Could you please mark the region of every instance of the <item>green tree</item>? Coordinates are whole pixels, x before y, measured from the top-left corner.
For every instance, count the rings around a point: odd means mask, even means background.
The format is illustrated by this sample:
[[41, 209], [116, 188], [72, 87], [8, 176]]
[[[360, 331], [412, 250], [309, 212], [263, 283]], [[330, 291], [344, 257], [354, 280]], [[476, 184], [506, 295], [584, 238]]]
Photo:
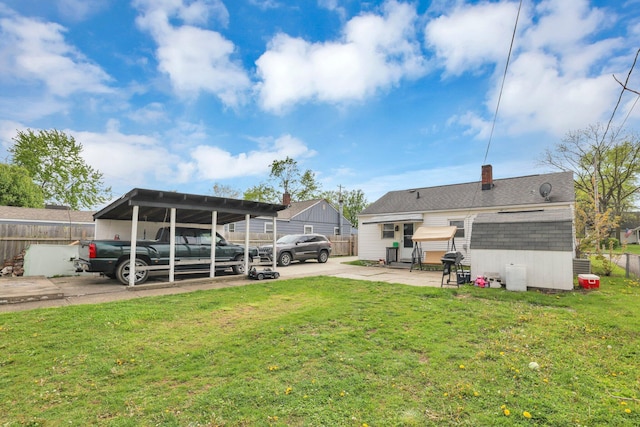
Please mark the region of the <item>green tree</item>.
[[243, 199], [267, 203], [282, 203], [281, 195], [276, 192], [273, 187], [266, 183], [261, 183], [257, 185], [249, 188], [243, 194]]
[[323, 193], [322, 197], [326, 199], [336, 207], [336, 209], [339, 209], [340, 201], [342, 198], [343, 211], [343, 215], [352, 225], [357, 227], [358, 223], [358, 214], [367, 207], [368, 203], [363, 191], [359, 189], [356, 190], [328, 191]]
[[594, 200], [593, 205], [598, 213], [603, 213], [610, 209], [613, 216], [619, 217], [634, 204], [639, 192], [638, 177], [640, 173], [640, 141], [637, 136], [616, 129], [606, 133], [602, 125], [594, 125], [582, 130], [569, 132], [563, 141], [551, 149], [547, 149], [544, 154], [541, 163], [563, 171], [571, 171], [574, 175], [576, 195], [579, 202]]
[[212, 191], [212, 194], [217, 197], [231, 198], [238, 199], [241, 195], [241, 191], [228, 185], [218, 183], [214, 183]]
[[44, 199], [42, 191], [38, 185], [34, 183], [28, 171], [24, 168], [19, 166], [6, 164], [0, 164], [0, 205], [7, 206], [42, 208], [44, 205]]
[[41, 188], [46, 202], [66, 205], [73, 209], [90, 208], [109, 200], [111, 189], [104, 185], [102, 173], [87, 165], [81, 155], [83, 147], [73, 137], [57, 130], [44, 130], [34, 131], [29, 128], [26, 132], [20, 131], [13, 140], [15, 144], [9, 148], [13, 164], [23, 167], [27, 170], [36, 184]]
[[275, 160], [270, 164], [271, 170], [268, 182], [261, 183], [246, 190], [243, 195], [245, 199], [271, 203], [282, 203], [282, 198], [283, 194], [288, 193], [293, 201], [311, 200], [320, 197], [320, 187], [316, 180], [315, 175], [310, 169], [301, 174], [296, 160], [288, 157], [284, 160]]

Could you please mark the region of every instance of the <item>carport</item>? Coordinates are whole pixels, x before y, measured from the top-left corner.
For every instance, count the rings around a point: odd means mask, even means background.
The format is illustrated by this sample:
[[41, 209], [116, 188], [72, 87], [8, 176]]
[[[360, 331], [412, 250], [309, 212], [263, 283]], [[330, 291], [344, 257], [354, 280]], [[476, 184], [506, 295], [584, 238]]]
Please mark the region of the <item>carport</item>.
[[[170, 225], [170, 249], [169, 282], [174, 282], [175, 276], [175, 235], [176, 223], [210, 225], [214, 234], [217, 226], [244, 220], [249, 224], [250, 219], [259, 216], [273, 218], [273, 243], [275, 248], [276, 234], [276, 224], [277, 212], [286, 208], [284, 205], [192, 194], [135, 188], [130, 191], [106, 207], [94, 214], [94, 219], [96, 223], [96, 238], [102, 230], [99, 225], [101, 221], [131, 221], [131, 251], [130, 264], [133, 268], [133, 272], [129, 276], [129, 286], [134, 286], [136, 270], [136, 239], [138, 235], [139, 220], [166, 223], [168, 217]], [[245, 234], [244, 270], [249, 271], [249, 234]], [[210, 265], [210, 278], [215, 276], [215, 248], [212, 246]], [[276, 261], [274, 257], [274, 268]]]

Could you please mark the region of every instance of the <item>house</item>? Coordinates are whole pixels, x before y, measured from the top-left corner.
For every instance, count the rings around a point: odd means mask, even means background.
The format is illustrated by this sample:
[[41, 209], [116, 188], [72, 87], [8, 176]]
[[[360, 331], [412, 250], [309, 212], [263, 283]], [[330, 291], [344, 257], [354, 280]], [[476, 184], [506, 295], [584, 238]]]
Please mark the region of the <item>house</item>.
[[[341, 235], [348, 236], [355, 233], [356, 229], [352, 225], [331, 203], [324, 199], [319, 199], [297, 202], [291, 202], [285, 196], [284, 201], [287, 208], [278, 212], [276, 223], [276, 235], [299, 234], [308, 234], [315, 233], [330, 236]], [[265, 218], [257, 217], [250, 222], [250, 233], [273, 233], [273, 222], [271, 218]], [[246, 225], [244, 221], [227, 224], [225, 231], [229, 233], [246, 233]]]
[[90, 211], [76, 211], [52, 206], [43, 209], [7, 206], [0, 206], [0, 261], [10, 259], [17, 255], [28, 246], [32, 244], [68, 244], [76, 240], [85, 239], [90, 239], [94, 237], [95, 229], [92, 216], [94, 212]]
[[[559, 235], [544, 228], [545, 236], [539, 239], [553, 240], [558, 236], [563, 239], [563, 252], [574, 253], [573, 218], [575, 199], [573, 175], [570, 171], [493, 180], [492, 165], [482, 165], [481, 180], [476, 182], [430, 187], [415, 188], [388, 192], [360, 213], [358, 228], [359, 232], [358, 251], [360, 259], [367, 260], [387, 259], [388, 249], [396, 247], [398, 261], [412, 262], [414, 253], [413, 233], [421, 226], [457, 226], [457, 231], [452, 241], [437, 241], [421, 243], [421, 252], [427, 257], [432, 252], [440, 254], [454, 247], [464, 255], [463, 264], [474, 267], [471, 272], [472, 276], [495, 270], [486, 270], [484, 266], [473, 263], [475, 253], [471, 244], [475, 220], [482, 214], [529, 212], [528, 216], [519, 216], [516, 222], [521, 227], [528, 222], [560, 221], [565, 225], [568, 217], [571, 225], [571, 232], [567, 235], [565, 227]], [[500, 216], [489, 220], [513, 222], [516, 218]], [[562, 209], [562, 214], [556, 217], [541, 213]], [[475, 242], [478, 250], [485, 249], [481, 243]], [[567, 269], [572, 270], [571, 257]], [[521, 234], [524, 244], [529, 241]], [[540, 254], [545, 250], [535, 247]], [[532, 236], [536, 233], [527, 228]]]
[[619, 236], [617, 236], [621, 244], [638, 244], [640, 241], [640, 212], [628, 212], [623, 215], [622, 220], [620, 224], [620, 232]]

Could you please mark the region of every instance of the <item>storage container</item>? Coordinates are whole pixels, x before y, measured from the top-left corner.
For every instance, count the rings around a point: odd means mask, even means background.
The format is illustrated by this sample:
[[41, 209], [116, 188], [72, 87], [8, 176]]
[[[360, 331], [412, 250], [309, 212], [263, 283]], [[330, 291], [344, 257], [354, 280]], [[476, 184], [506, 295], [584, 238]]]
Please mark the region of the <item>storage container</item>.
[[579, 286], [585, 289], [599, 288], [600, 284], [600, 280], [599, 276], [592, 274], [579, 274], [578, 277]]
[[506, 276], [506, 289], [510, 291], [527, 291], [527, 282], [526, 265], [509, 264], [505, 266]]

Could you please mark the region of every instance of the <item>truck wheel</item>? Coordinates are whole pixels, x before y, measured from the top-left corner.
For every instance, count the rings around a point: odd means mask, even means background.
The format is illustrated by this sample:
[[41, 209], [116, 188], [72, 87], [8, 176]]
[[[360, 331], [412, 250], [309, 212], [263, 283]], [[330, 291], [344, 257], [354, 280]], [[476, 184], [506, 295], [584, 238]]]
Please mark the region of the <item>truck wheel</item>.
[[283, 252], [280, 256], [278, 260], [278, 264], [285, 267], [290, 265], [292, 261], [292, 259], [291, 254], [287, 252]]
[[263, 280], [264, 279], [264, 275], [263, 273], [259, 273], [257, 276], [258, 281], [259, 280]]
[[318, 256], [318, 262], [321, 263], [326, 263], [328, 259], [329, 255], [327, 251], [324, 250], [320, 252], [320, 253]]
[[243, 256], [235, 259], [234, 261], [239, 262], [241, 263], [232, 266], [232, 269], [233, 273], [237, 275], [244, 274], [245, 270], [244, 263], [244, 258]]
[[[116, 268], [116, 277], [122, 284], [127, 285], [129, 284], [130, 268], [130, 260], [126, 259], [119, 264]], [[135, 279], [134, 284], [137, 285], [144, 283], [148, 279], [149, 275], [148, 269], [143, 271], [137, 271]], [[137, 258], [135, 262], [137, 267], [144, 267], [148, 266], [147, 262], [141, 259]]]

